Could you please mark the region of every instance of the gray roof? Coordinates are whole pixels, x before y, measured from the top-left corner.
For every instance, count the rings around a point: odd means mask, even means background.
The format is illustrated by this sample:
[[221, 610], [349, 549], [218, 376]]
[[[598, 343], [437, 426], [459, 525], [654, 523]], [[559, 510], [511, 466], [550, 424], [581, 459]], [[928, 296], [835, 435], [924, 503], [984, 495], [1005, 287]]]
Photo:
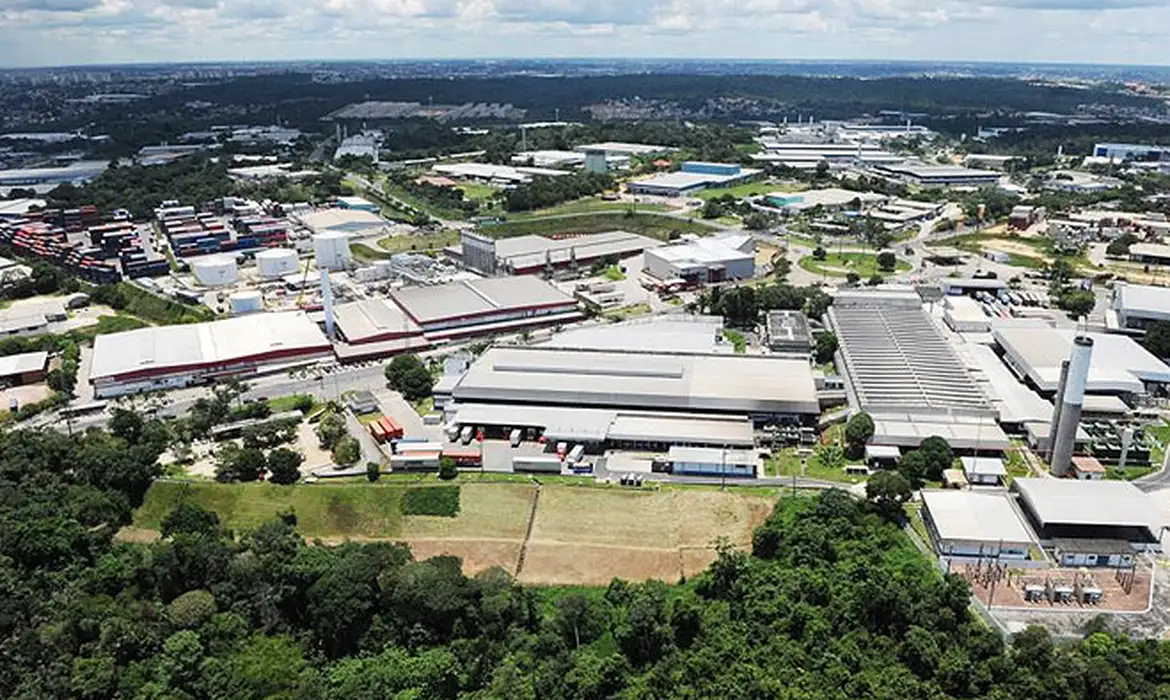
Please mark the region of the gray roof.
[[766, 327], [769, 345], [811, 345], [811, 330], [807, 319], [802, 312], [789, 310], [769, 311], [766, 317]]
[[790, 413], [819, 414], [819, 405], [811, 371], [807, 361], [745, 355], [677, 355], [548, 349], [536, 347], [494, 347], [485, 352], [473, 365], [453, 393], [459, 401], [512, 401], [636, 408], [749, 413]]
[[[754, 432], [752, 423], [746, 416], [728, 416], [674, 415], [668, 416], [639, 413], [619, 413], [611, 424], [608, 435], [609, 440], [631, 442], [664, 442], [675, 441], [685, 444], [700, 444], [754, 447]], [[664, 440], [664, 436], [670, 436], [671, 440]]]
[[1108, 526], [1150, 528], [1154, 533], [1162, 526], [1162, 519], [1149, 496], [1127, 481], [1042, 478], [1022, 478], [1014, 480], [1013, 487], [1034, 516], [1043, 526], [1060, 525]]
[[1006, 476], [1006, 469], [1002, 459], [990, 457], [970, 457], [966, 456], [961, 458], [964, 473], [970, 475], [972, 474], [994, 476]]
[[337, 324], [347, 340], [353, 343], [360, 343], [364, 340], [391, 334], [419, 334], [421, 330], [419, 326], [397, 307], [383, 299], [368, 299], [336, 306], [334, 311]]
[[723, 318], [718, 316], [699, 316], [687, 314], [670, 314], [652, 316], [616, 323], [605, 323], [571, 328], [555, 335], [540, 346], [568, 349], [603, 350], [661, 353], [713, 353], [726, 346], [722, 343]]
[[[1144, 382], [1170, 383], [1170, 369], [1131, 338], [1122, 335], [1087, 333], [1094, 342], [1087, 386], [1087, 392], [1112, 393], [1121, 392], [1144, 393]], [[1041, 391], [1055, 392], [1058, 387], [1062, 361], [1069, 358], [1076, 331], [1072, 329], [1013, 327], [993, 328], [993, 337], [1004, 350], [1008, 364], [1032, 380]]]
[[48, 352], [33, 352], [0, 357], [0, 377], [5, 377], [39, 371], [45, 369], [48, 361]]
[[969, 491], [922, 491], [922, 499], [940, 539], [955, 541], [980, 542], [1031, 543], [1034, 539], [1004, 493], [984, 493]]
[[436, 286], [409, 287], [393, 291], [390, 295], [398, 305], [417, 322], [423, 324], [449, 319], [491, 314], [511, 310], [517, 310], [534, 307], [574, 303], [572, 298], [544, 280], [533, 276], [518, 276], [462, 281]]
[[583, 260], [612, 256], [624, 257], [663, 245], [661, 241], [637, 234], [619, 230], [557, 239], [534, 235], [520, 236], [495, 240], [496, 257], [514, 269], [526, 269], [549, 262], [556, 264], [564, 263], [572, 258]]
[[952, 347], [920, 306], [907, 305], [900, 299], [888, 304], [875, 297], [875, 304], [863, 305], [856, 299], [851, 299], [852, 305], [830, 307], [829, 318], [838, 337], [846, 375], [859, 407], [866, 411], [924, 411], [979, 416], [992, 413], [991, 407]]
[[1115, 289], [1115, 295], [1116, 305], [1126, 314], [1159, 318], [1170, 318], [1170, 288], [1153, 286], [1118, 283]]

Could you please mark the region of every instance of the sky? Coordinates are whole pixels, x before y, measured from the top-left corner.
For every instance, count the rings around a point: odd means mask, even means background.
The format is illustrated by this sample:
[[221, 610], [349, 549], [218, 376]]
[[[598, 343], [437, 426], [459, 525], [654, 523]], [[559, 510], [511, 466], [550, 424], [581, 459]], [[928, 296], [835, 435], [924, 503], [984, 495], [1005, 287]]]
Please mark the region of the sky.
[[98, 0], [0, 0], [0, 67], [137, 62], [448, 58], [539, 58], [646, 57], [778, 59], [884, 59], [1152, 64], [1170, 64], [1170, 0]]

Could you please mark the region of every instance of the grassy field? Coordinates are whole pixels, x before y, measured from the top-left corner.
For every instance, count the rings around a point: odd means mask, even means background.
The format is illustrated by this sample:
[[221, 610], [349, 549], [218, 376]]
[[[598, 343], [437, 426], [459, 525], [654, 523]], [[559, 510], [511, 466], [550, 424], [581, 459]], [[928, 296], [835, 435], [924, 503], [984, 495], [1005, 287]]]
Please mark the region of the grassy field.
[[156, 482], [148, 492], [144, 504], [134, 515], [135, 527], [157, 530], [166, 514], [184, 498], [216, 512], [227, 527], [238, 530], [252, 528], [290, 509], [296, 513], [299, 531], [307, 538], [356, 537], [390, 537], [400, 533], [402, 519], [401, 502], [403, 489], [378, 485], [363, 486], [320, 484], [279, 487], [263, 483], [237, 484]]
[[463, 191], [465, 199], [483, 202], [489, 200], [500, 191], [497, 187], [475, 183], [459, 183], [457, 188]]
[[623, 213], [631, 210], [635, 212], [666, 212], [666, 206], [657, 203], [637, 204], [631, 202], [613, 201], [608, 201], [596, 198], [589, 198], [567, 202], [551, 207], [525, 212], [511, 212], [506, 214], [509, 221], [523, 221], [552, 216], [600, 212], [619, 212]]
[[746, 354], [746, 340], [743, 334], [737, 331], [729, 329], [725, 329], [723, 332], [724, 338], [733, 345], [734, 350], [736, 354]]
[[843, 468], [828, 467], [822, 464], [815, 453], [808, 458], [803, 472], [801, 466], [801, 460], [795, 448], [788, 448], [779, 452], [776, 458], [770, 460], [773, 465], [765, 465], [765, 473], [771, 476], [789, 477], [795, 476], [824, 481], [847, 483], [860, 483], [864, 477], [846, 474]]
[[666, 240], [671, 232], [705, 235], [713, 233], [715, 229], [699, 222], [641, 212], [630, 214], [624, 211], [611, 212], [600, 212], [578, 216], [555, 218], [541, 218], [507, 222], [500, 224], [481, 227], [480, 232], [497, 239], [523, 235], [541, 235], [571, 233], [593, 233], [622, 230]]
[[241, 532], [292, 508], [298, 519], [298, 528], [304, 536], [331, 545], [349, 539], [403, 541], [411, 546], [417, 558], [448, 554], [461, 557], [469, 573], [497, 565], [515, 573], [535, 502], [537, 506], [521, 581], [547, 585], [603, 585], [615, 576], [635, 580], [655, 578], [671, 582], [702, 570], [714, 557], [713, 543], [722, 536], [738, 546], [747, 546], [753, 529], [767, 517], [775, 502], [775, 494], [736, 489], [721, 491], [709, 488], [634, 490], [613, 486], [585, 488], [543, 478], [539, 499], [535, 483], [479, 483], [473, 474], [459, 478], [459, 511], [454, 517], [402, 515], [405, 492], [436, 483], [433, 477], [424, 477], [420, 486], [389, 478], [373, 484], [354, 482], [282, 487], [265, 484], [236, 484], [156, 482], [123, 537], [141, 538], [154, 536], [166, 514], [185, 497], [216, 512], [227, 527]]
[[755, 195], [762, 195], [778, 191], [786, 191], [782, 185], [765, 181], [761, 182], [752, 182], [726, 188], [715, 188], [703, 190], [695, 194], [695, 197], [705, 201], [721, 197], [725, 195], [731, 195], [737, 198], [742, 198]]
[[357, 260], [367, 262], [389, 259], [393, 255], [389, 252], [377, 250], [361, 243], [351, 243], [350, 248], [353, 255]]
[[611, 311], [607, 311], [602, 314], [607, 318], [622, 321], [631, 318], [650, 314], [652, 310], [649, 304], [642, 303], [616, 309]]
[[846, 277], [850, 271], [855, 272], [860, 276], [862, 280], [866, 280], [875, 274], [884, 276], [909, 271], [912, 266], [901, 260], [897, 261], [896, 268], [893, 273], [883, 271], [879, 269], [876, 255], [868, 253], [847, 252], [843, 253], [828, 253], [824, 260], [818, 260], [810, 255], [803, 258], [799, 261], [799, 266], [806, 271], [816, 274], [821, 274], [833, 277]]
[[384, 185], [386, 194], [434, 218], [452, 220], [459, 220], [467, 218], [465, 212], [457, 209], [449, 209], [438, 206], [423, 198], [406, 191], [387, 182]]
[[378, 240], [378, 248], [391, 254], [404, 252], [437, 250], [458, 243], [460, 238], [459, 230], [451, 229], [442, 229], [438, 233], [422, 235], [408, 235], [388, 237]]

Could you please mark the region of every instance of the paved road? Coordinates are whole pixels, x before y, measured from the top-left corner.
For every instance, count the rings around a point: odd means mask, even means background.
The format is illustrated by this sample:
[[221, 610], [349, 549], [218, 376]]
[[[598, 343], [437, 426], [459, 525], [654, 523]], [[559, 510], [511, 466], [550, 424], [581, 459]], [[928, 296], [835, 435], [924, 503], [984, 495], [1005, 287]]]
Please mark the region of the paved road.
[[1170, 450], [1167, 450], [1162, 464], [1160, 470], [1139, 479], [1135, 480], [1135, 484], [1138, 488], [1147, 493], [1170, 488]]

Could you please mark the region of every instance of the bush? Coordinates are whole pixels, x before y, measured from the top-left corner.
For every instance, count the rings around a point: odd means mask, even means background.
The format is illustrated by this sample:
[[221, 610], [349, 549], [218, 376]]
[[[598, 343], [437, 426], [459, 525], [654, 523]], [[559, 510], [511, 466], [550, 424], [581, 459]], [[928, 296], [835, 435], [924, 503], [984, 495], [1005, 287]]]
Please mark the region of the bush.
[[340, 466], [348, 466], [356, 463], [361, 458], [361, 452], [360, 445], [356, 439], [347, 435], [338, 440], [333, 450], [332, 456], [335, 463]]
[[206, 590], [199, 589], [189, 591], [175, 598], [167, 607], [167, 616], [175, 626], [184, 629], [192, 629], [198, 627], [217, 612], [217, 605], [213, 594]]
[[455, 461], [449, 457], [442, 457], [440, 460], [439, 472], [438, 473], [440, 479], [449, 481], [455, 479], [458, 475], [458, 470]]
[[885, 251], [877, 254], [877, 262], [880, 270], [887, 272], [893, 272], [896, 268], [896, 257], [894, 253], [889, 251]]
[[304, 460], [303, 455], [288, 448], [278, 448], [269, 453], [267, 460], [270, 476], [269, 480], [273, 483], [281, 485], [290, 485], [296, 483], [301, 477], [299, 469]]
[[375, 462], [367, 462], [366, 469], [367, 480], [372, 483], [378, 481], [380, 477], [381, 469], [379, 464]]
[[429, 486], [409, 489], [404, 494], [402, 502], [402, 511], [404, 515], [422, 515], [446, 517], [455, 517], [460, 512], [460, 486]]
[[431, 396], [434, 382], [433, 378], [423, 362], [415, 354], [397, 356], [387, 365], [384, 371], [385, 376], [390, 386], [401, 394], [408, 401], [414, 402]]

